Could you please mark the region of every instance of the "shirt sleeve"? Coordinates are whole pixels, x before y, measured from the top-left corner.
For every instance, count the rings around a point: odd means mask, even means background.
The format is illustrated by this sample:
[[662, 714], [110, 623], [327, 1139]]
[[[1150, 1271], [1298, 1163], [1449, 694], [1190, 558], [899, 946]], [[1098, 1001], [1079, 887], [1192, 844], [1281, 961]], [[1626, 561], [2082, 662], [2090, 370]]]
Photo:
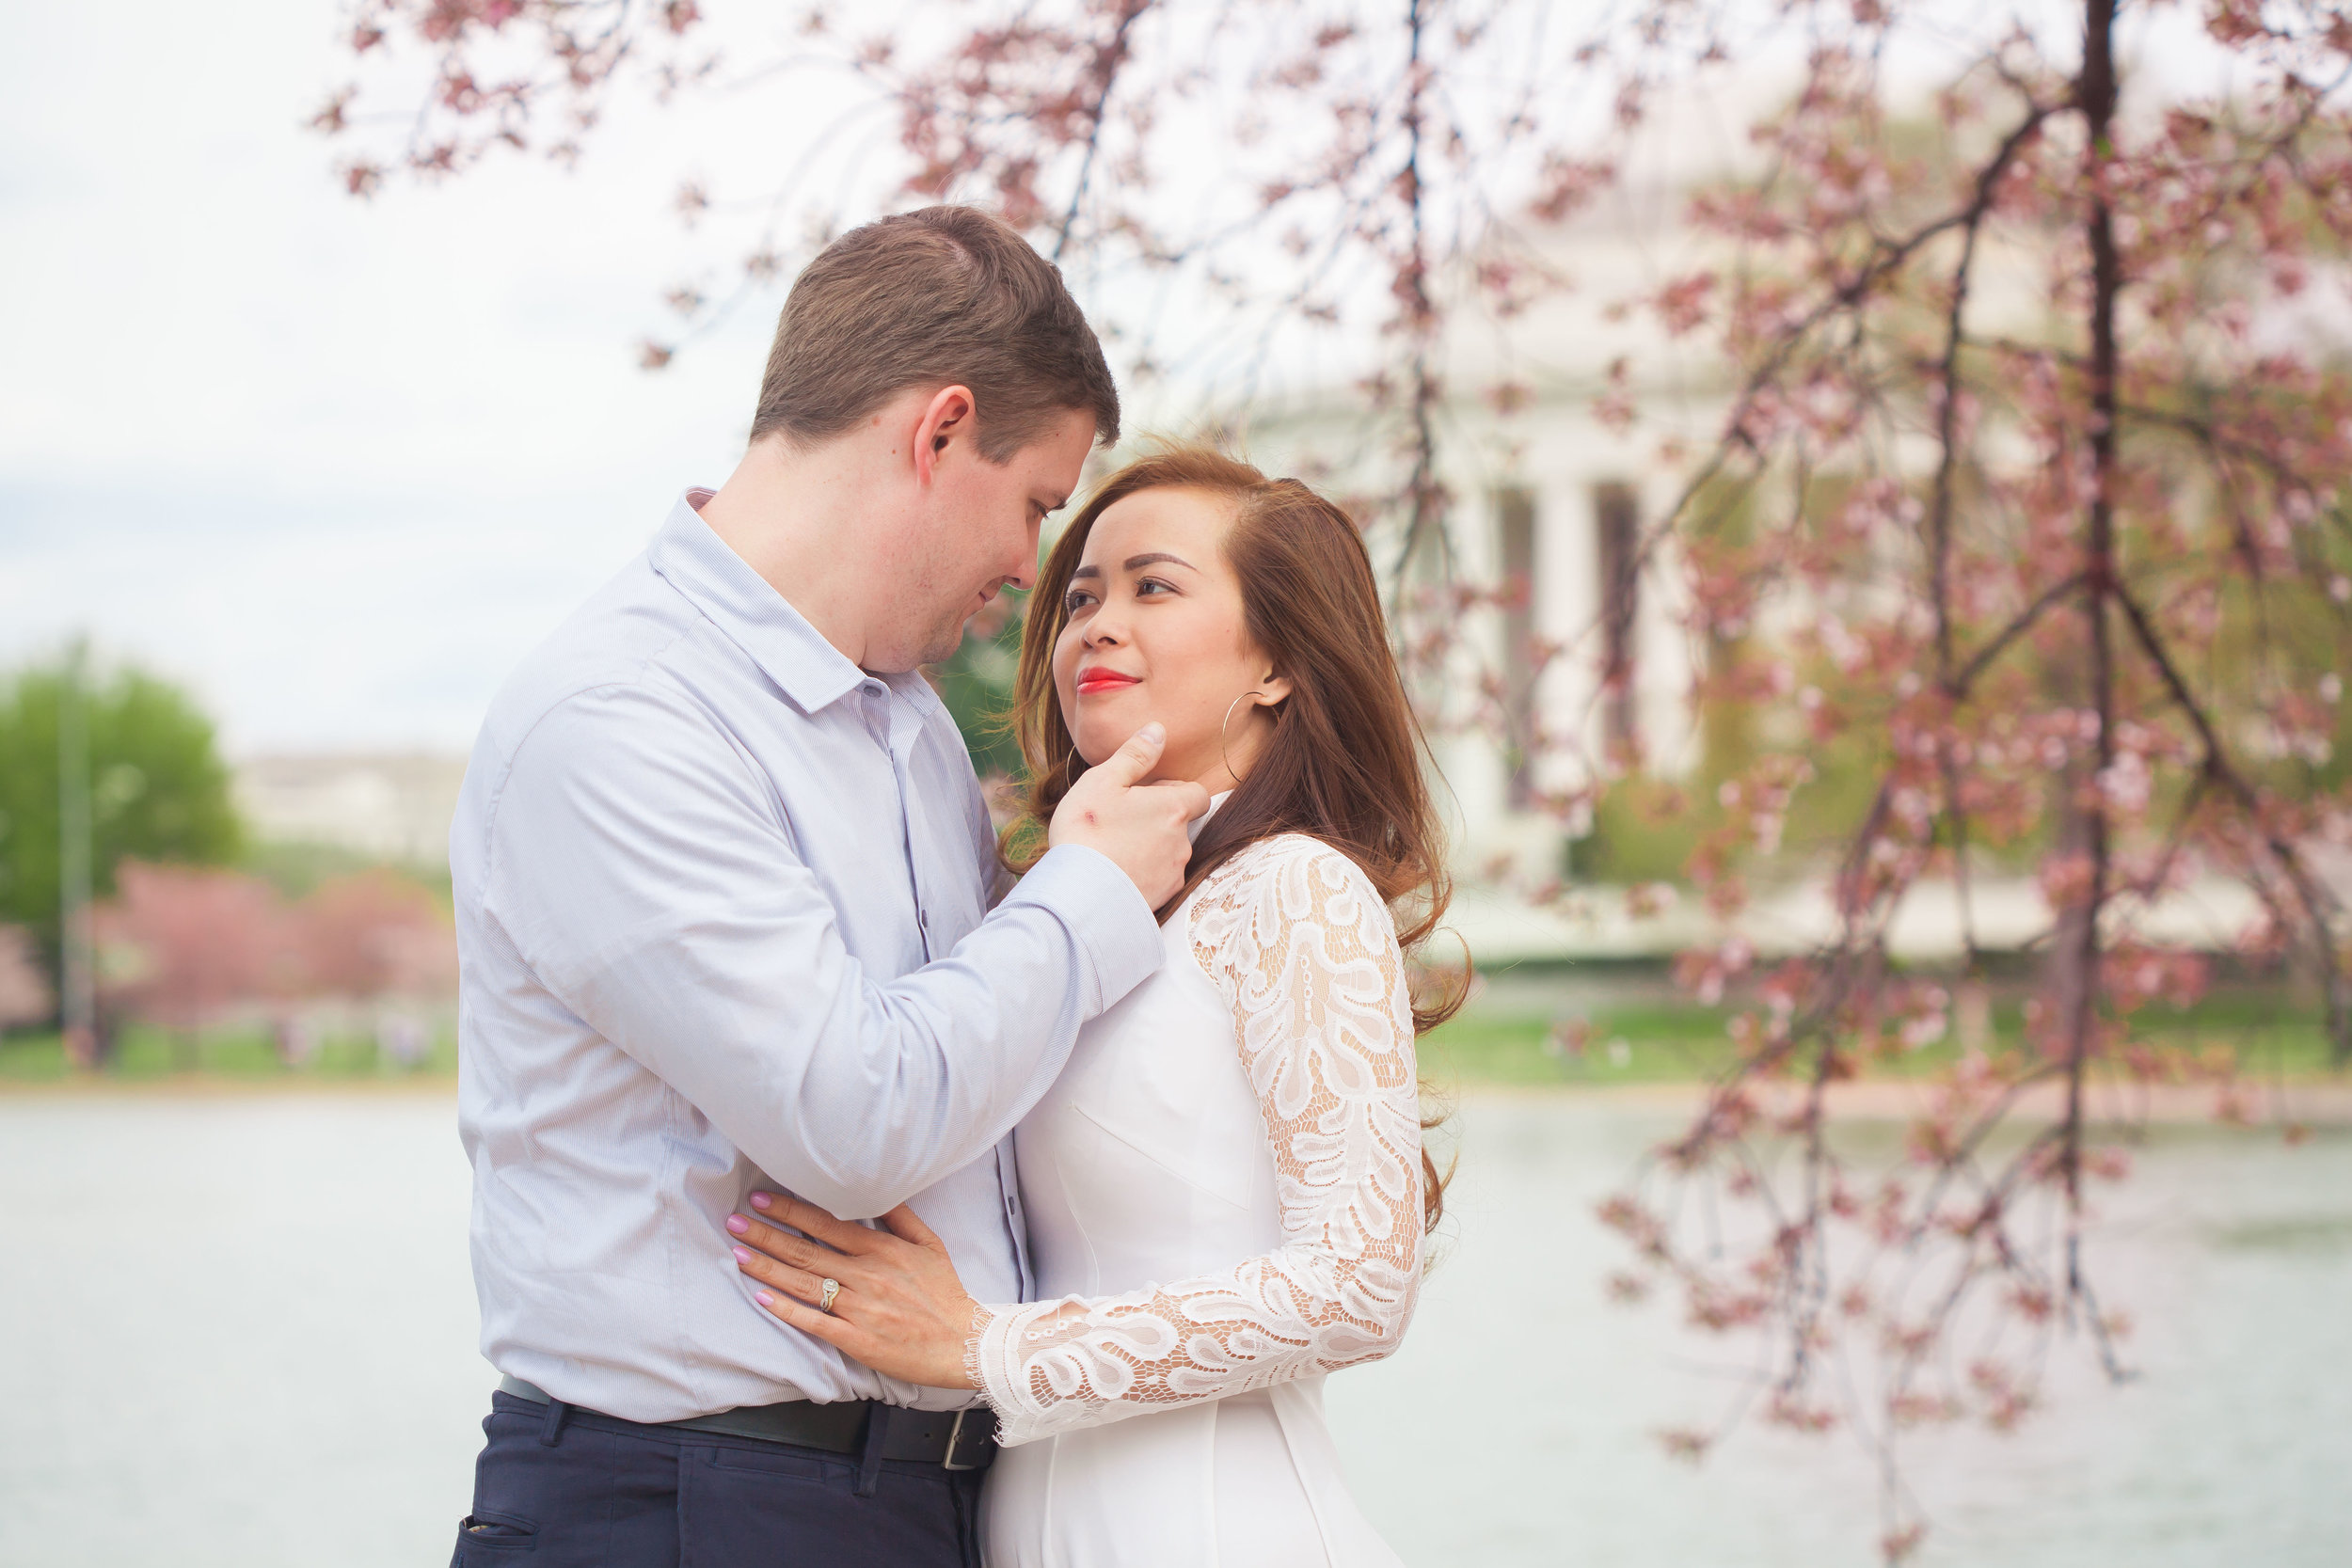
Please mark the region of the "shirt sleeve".
[[1164, 942], [1144, 898], [1108, 858], [1075, 846], [1054, 849], [946, 956], [904, 977], [878, 982], [847, 951], [831, 902], [796, 850], [767, 777], [686, 697], [638, 683], [576, 694], [543, 717], [518, 748], [493, 808], [484, 911], [557, 1002], [679, 1092], [768, 1175], [844, 1218], [873, 1218], [988, 1152], [1053, 1082], [1082, 1023], [1123, 995], [1161, 962]]
[[1343, 854], [1295, 835], [1244, 852], [1208, 881], [1191, 911], [1189, 936], [1195, 958], [1232, 1004], [1236, 1049], [1260, 1099], [1279, 1193], [1281, 1245], [1228, 1270], [1118, 1295], [980, 1308], [966, 1365], [999, 1415], [999, 1441], [1009, 1446], [1180, 1404], [1217, 1399], [1381, 1357], [1394, 1350], [1412, 1314], [1424, 1257], [1420, 1104], [1409, 1001], [1392, 921], [1370, 881]]

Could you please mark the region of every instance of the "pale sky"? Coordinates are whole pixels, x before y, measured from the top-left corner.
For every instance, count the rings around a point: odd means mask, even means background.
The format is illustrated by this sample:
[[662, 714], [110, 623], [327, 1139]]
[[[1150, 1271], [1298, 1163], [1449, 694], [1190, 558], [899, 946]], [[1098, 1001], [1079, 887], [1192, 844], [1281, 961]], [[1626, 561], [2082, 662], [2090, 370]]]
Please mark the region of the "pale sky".
[[[101, 655], [134, 658], [188, 685], [221, 721], [230, 752], [409, 747], [463, 751], [504, 673], [644, 545], [680, 489], [723, 480], [739, 452], [780, 292], [652, 375], [636, 368], [637, 342], [670, 327], [659, 295], [678, 278], [730, 264], [749, 245], [685, 236], [670, 213], [682, 176], [737, 192], [765, 184], [787, 149], [831, 122], [847, 93], [806, 76], [661, 110], [623, 90], [574, 174], [535, 160], [499, 159], [435, 189], [394, 179], [372, 203], [343, 197], [331, 173], [338, 149], [303, 128], [330, 87], [353, 76], [335, 0], [50, 6], [0, 2], [0, 670], [87, 631]], [[879, 211], [887, 162], [830, 152], [821, 168], [854, 220]], [[771, 8], [712, 8], [739, 58], [771, 57]]]
[[369, 205], [344, 198], [330, 181], [330, 147], [299, 127], [345, 66], [330, 46], [338, 8], [327, 0], [258, 0], [198, 7], [150, 2], [118, 7], [8, 5], [0, 63], [0, 666], [87, 630], [102, 652], [135, 657], [190, 685], [221, 719], [231, 752], [372, 746], [464, 749], [501, 674], [643, 544], [678, 489], [724, 478], [737, 455], [773, 316], [754, 312], [659, 376], [635, 369], [634, 341], [663, 326], [657, 292], [700, 255], [664, 214], [677, 177], [696, 165], [692, 119], [646, 115], [605, 139], [578, 176], [510, 162], [432, 191], [399, 184]]
[[658, 112], [626, 92], [577, 174], [502, 159], [436, 190], [395, 181], [371, 204], [343, 198], [330, 176], [335, 149], [301, 128], [328, 87], [351, 75], [334, 0], [46, 5], [0, 2], [0, 669], [86, 631], [103, 655], [133, 657], [187, 684], [221, 720], [231, 753], [365, 747], [464, 750], [503, 673], [646, 540], [678, 490], [724, 479], [738, 454], [775, 308], [767, 301], [655, 376], [635, 368], [635, 341], [664, 330], [660, 290], [718, 255], [680, 232], [667, 209], [679, 177], [745, 170], [831, 116], [818, 91], [767, 92]]

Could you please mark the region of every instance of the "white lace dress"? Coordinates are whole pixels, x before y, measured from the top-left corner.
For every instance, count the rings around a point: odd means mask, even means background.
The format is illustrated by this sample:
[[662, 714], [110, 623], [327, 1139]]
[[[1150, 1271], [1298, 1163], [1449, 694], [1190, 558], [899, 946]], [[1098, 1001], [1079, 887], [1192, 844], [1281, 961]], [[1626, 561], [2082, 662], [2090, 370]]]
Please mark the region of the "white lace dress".
[[1311, 838], [1288, 835], [1248, 847], [1211, 876], [1165, 925], [1168, 963], [1082, 1033], [1066, 1071], [1018, 1128], [1019, 1170], [1041, 1301], [986, 1310], [971, 1355], [1007, 1445], [987, 1479], [983, 1525], [989, 1568], [1376, 1568], [1398, 1563], [1348, 1497], [1321, 1408], [1324, 1374], [1393, 1351], [1411, 1315], [1423, 1259], [1420, 1112], [1408, 1000], [1392, 921], [1378, 894], [1350, 859]]

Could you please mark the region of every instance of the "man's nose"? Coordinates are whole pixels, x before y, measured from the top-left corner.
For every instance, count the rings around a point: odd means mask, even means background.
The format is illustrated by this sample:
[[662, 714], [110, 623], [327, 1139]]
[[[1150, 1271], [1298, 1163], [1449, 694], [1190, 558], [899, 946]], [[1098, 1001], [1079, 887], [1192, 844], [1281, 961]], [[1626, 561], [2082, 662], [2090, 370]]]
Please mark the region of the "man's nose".
[[1004, 579], [1007, 586], [1025, 592], [1033, 587], [1037, 576], [1041, 524], [1033, 521], [1027, 528], [1017, 555], [1011, 560]]

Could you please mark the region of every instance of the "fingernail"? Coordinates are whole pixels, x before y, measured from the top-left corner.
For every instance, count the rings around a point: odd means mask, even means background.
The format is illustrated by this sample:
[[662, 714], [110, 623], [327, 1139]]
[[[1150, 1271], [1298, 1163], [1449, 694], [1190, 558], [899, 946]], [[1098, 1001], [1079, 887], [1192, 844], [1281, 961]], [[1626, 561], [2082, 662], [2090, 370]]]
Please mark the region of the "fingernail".
[[730, 1214], [725, 1223], [726, 1228], [731, 1232], [738, 1235], [747, 1234], [750, 1222], [741, 1215]]
[[739, 1263], [749, 1266], [753, 1259], [753, 1255], [748, 1249], [739, 1246], [731, 1249]]
[[773, 1307], [773, 1298], [768, 1291], [762, 1291], [755, 1293], [755, 1300], [764, 1307]]
[[771, 1200], [769, 1195], [762, 1193], [755, 1193], [751, 1197], [751, 1203], [755, 1207], [764, 1211], [771, 1207]]
[[1152, 741], [1162, 740], [1165, 736], [1164, 726], [1157, 721], [1146, 723], [1137, 733], [1140, 737]]

